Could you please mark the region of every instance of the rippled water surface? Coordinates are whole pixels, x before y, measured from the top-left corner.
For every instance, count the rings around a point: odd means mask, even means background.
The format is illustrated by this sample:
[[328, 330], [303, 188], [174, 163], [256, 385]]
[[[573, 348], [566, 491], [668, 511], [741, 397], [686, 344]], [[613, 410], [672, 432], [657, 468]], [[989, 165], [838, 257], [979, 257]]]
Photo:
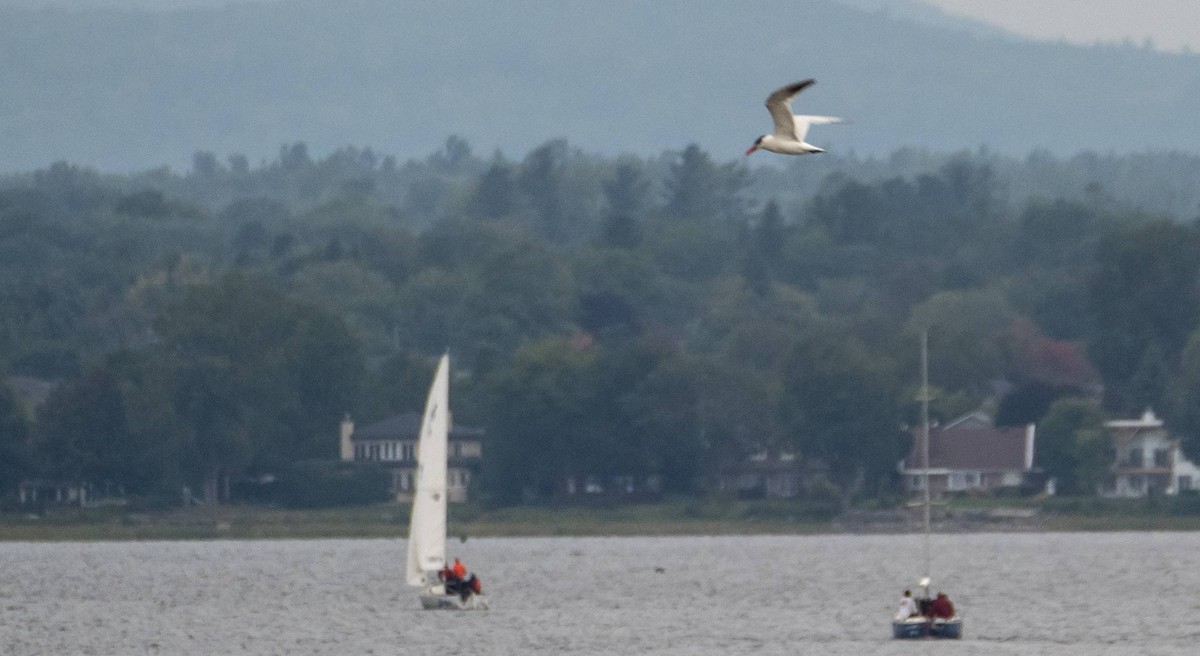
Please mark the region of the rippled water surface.
[[493, 610], [473, 613], [422, 611], [414, 593], [402, 584], [403, 542], [383, 540], [252, 541], [27, 544], [0, 542], [0, 654], [33, 654], [695, 654], [1200, 654], [1200, 533], [1123, 533], [1119, 534], [986, 534], [935, 536], [935, 575], [966, 617], [966, 639], [960, 642], [903, 642], [890, 640], [889, 616], [901, 590], [919, 575], [919, 536], [872, 536], [474, 539], [451, 549], [481, 573]]

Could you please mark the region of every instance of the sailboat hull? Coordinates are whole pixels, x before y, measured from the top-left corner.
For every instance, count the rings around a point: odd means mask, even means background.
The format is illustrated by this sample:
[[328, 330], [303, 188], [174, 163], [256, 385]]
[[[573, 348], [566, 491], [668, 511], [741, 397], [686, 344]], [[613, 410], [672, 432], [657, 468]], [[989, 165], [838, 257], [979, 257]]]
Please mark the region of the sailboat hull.
[[893, 620], [892, 626], [893, 630], [893, 637], [897, 639], [937, 638], [950, 639], [962, 639], [963, 622], [961, 617], [956, 617], [946, 620], [941, 619], [930, 621], [923, 617], [913, 617], [902, 620]]
[[487, 599], [485, 595], [472, 595], [464, 601], [459, 595], [454, 595], [423, 593], [419, 595], [424, 610], [488, 610]]

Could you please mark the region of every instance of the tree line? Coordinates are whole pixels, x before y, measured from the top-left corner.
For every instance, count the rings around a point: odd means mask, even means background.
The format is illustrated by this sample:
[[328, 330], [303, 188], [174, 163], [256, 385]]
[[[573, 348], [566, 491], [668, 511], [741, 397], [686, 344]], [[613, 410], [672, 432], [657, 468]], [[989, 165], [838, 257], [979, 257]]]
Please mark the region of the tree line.
[[[1149, 406], [1166, 415], [1191, 454], [1200, 455], [1200, 237], [1193, 217], [1166, 214], [1109, 193], [1098, 180], [1048, 197], [1013, 189], [1034, 172], [1057, 167], [1069, 181], [1103, 169], [1086, 159], [1002, 161], [985, 152], [919, 157], [899, 153], [887, 162], [843, 159], [805, 169], [809, 160], [756, 169], [715, 159], [695, 145], [656, 157], [602, 158], [551, 140], [518, 160], [477, 157], [461, 138], [428, 157], [404, 163], [351, 147], [314, 160], [302, 143], [282, 147], [278, 159], [253, 168], [243, 157], [197, 153], [192, 171], [109, 175], [64, 163], [0, 179], [0, 363], [7, 379], [53, 382], [45, 402], [33, 403], [0, 385], [0, 494], [11, 496], [19, 479], [40, 478], [110, 485], [138, 496], [172, 498], [186, 485], [217, 501], [240, 480], [298, 470], [335, 457], [337, 424], [347, 412], [361, 423], [421, 406], [435, 355], [450, 349], [458, 374], [452, 389], [457, 421], [487, 429], [482, 493], [500, 504], [549, 495], [564, 476], [659, 475], [670, 493], [697, 494], [709, 488], [717, 464], [766, 448], [790, 449], [823, 462], [844, 498], [894, 493], [894, 466], [910, 444], [902, 425], [915, 421], [916, 334], [929, 329], [935, 418], [947, 419], [989, 403], [1002, 423], [1049, 420], [1037, 457], [1070, 491], [1085, 491], [1103, 454], [1093, 438], [1104, 413], [1137, 413]], [[1179, 156], [1138, 159], [1157, 161], [1165, 173], [1178, 171]]]

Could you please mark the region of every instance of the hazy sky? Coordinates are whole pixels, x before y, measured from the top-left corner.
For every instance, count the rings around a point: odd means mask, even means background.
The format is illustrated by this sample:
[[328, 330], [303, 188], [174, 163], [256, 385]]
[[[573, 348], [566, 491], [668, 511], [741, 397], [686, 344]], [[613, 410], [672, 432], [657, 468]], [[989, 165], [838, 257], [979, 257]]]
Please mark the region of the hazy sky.
[[[1119, 42], [1129, 39], [1139, 44], [1149, 37], [1157, 49], [1177, 52], [1187, 46], [1193, 52], [1200, 52], [1200, 0], [849, 0], [852, 4], [883, 5], [922, 2], [940, 7], [947, 12], [980, 20], [1022, 35], [1040, 39], [1063, 39], [1074, 43]], [[260, 2], [265, 0], [0, 0], [0, 5], [35, 7], [52, 5], [69, 6], [112, 6], [166, 9], [185, 7], [221, 6], [240, 1]], [[487, 2], [503, 2], [503, 0], [477, 0]]]
[[1157, 49], [1177, 52], [1187, 47], [1193, 52], [1200, 52], [1200, 0], [923, 0], [948, 12], [981, 20], [1020, 34], [1040, 39], [1062, 39], [1072, 42], [1090, 44], [1097, 41], [1118, 42], [1128, 39], [1140, 43], [1149, 37]]

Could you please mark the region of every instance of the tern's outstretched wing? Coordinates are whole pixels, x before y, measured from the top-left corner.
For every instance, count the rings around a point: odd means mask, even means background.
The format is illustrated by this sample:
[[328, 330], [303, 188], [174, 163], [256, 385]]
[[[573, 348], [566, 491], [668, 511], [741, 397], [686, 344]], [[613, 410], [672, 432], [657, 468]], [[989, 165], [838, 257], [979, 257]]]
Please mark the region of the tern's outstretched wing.
[[807, 79], [778, 89], [769, 95], [765, 104], [773, 119], [774, 125], [774, 134], [777, 138], [792, 140], [800, 140], [803, 136], [797, 137], [796, 132], [797, 127], [793, 117], [790, 105], [792, 98], [804, 89], [815, 83], [815, 79]]
[[842, 118], [830, 116], [796, 115], [792, 117], [797, 141], [803, 141], [810, 126], [812, 125], [841, 123], [846, 122]]

